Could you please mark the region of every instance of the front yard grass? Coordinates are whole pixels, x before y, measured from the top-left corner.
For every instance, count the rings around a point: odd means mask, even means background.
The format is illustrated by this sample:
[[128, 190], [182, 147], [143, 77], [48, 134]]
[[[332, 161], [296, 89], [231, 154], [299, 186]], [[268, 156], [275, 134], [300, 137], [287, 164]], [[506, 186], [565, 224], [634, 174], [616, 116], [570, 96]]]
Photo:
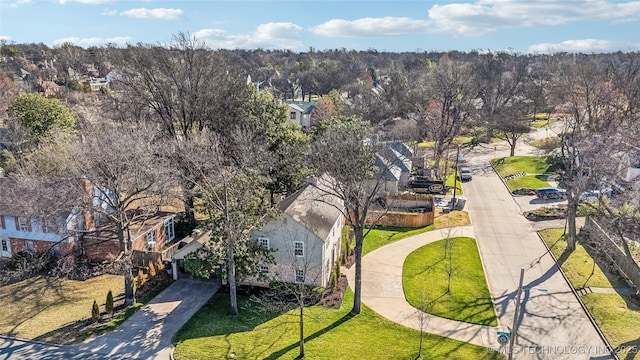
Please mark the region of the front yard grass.
[[[228, 315], [228, 294], [217, 294], [186, 323], [173, 339], [176, 344], [175, 358], [179, 360], [227, 359], [233, 351], [237, 359], [297, 359], [299, 353], [297, 309], [281, 315], [268, 312], [245, 297], [239, 297], [240, 315], [233, 317]], [[391, 322], [379, 316], [363, 304], [361, 314], [354, 316], [349, 315], [353, 301], [353, 293], [347, 289], [341, 309], [331, 309], [315, 306], [305, 308], [305, 359], [414, 359], [418, 353], [419, 332]], [[490, 352], [485, 348], [429, 334], [424, 334], [423, 359], [505, 359], [496, 352]]]
[[363, 243], [363, 256], [379, 248], [388, 244], [405, 238], [410, 236], [417, 235], [424, 232], [440, 229], [452, 227], [469, 225], [470, 221], [468, 213], [464, 211], [453, 211], [437, 216], [434, 220], [434, 224], [424, 227], [415, 229], [398, 227], [379, 227], [372, 229], [366, 236]]
[[619, 348], [618, 357], [625, 360], [636, 359], [640, 359], [640, 325], [640, 307], [629, 298], [618, 294], [606, 294], [593, 293], [585, 295], [581, 298], [583, 302], [611, 345], [614, 349]]
[[[638, 349], [640, 349], [640, 309], [637, 298], [626, 295], [593, 292], [581, 297], [581, 299], [605, 336], [614, 349], [619, 348], [618, 356], [622, 359], [628, 360], [633, 359], [640, 359]], [[565, 274], [574, 288], [580, 288], [584, 286], [610, 288], [626, 286], [619, 277], [602, 270], [594, 261], [591, 255], [580, 243], [576, 243], [576, 249], [570, 253], [565, 252], [567, 245], [563, 235], [563, 228], [542, 230], [540, 235], [551, 250]]]
[[[428, 313], [446, 318], [480, 325], [497, 326], [497, 318], [484, 274], [483, 268], [475, 240], [468, 237], [450, 237], [451, 263], [446, 251], [446, 240], [437, 241], [426, 245], [412, 252], [405, 260], [403, 267], [403, 286], [406, 299], [411, 305]], [[452, 269], [451, 274], [451, 289], [447, 291], [448, 287], [449, 275], [448, 269]]]
[[20, 282], [0, 287], [0, 303], [2, 307], [0, 314], [0, 333], [21, 338], [32, 339], [54, 331], [79, 320], [90, 318], [93, 301], [95, 300], [103, 307], [108, 291], [112, 290], [115, 299], [124, 294], [124, 282], [122, 276], [110, 275], [102, 275], [85, 281], [59, 279], [42, 276], [33, 277]]
[[549, 182], [546, 179], [549, 177], [546, 175], [528, 175], [524, 176], [518, 177], [505, 181], [510, 191], [523, 188], [535, 189], [550, 186]]
[[499, 158], [491, 160], [492, 163], [499, 174], [502, 177], [518, 173], [537, 174], [553, 174], [553, 172], [550, 165], [546, 163], [544, 158], [529, 156], [512, 156], [514, 157]]
[[565, 229], [559, 228], [553, 228], [540, 231], [540, 235], [558, 261], [569, 281], [575, 289], [582, 288], [586, 286], [606, 288], [611, 288], [622, 285], [619, 279], [612, 275], [607, 276], [597, 264], [583, 246], [578, 242], [574, 251], [570, 253], [566, 253], [567, 243], [563, 234]]

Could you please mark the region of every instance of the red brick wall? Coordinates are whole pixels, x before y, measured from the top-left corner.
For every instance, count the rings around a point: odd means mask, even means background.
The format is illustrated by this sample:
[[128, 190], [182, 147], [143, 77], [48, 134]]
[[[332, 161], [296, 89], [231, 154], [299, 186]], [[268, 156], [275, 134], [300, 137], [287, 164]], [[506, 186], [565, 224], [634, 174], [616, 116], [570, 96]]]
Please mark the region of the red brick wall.
[[[33, 249], [37, 252], [46, 251], [52, 248], [56, 243], [52, 242], [35, 240], [29, 240], [14, 238], [9, 238], [11, 249], [12, 254], [28, 250], [27, 245], [27, 241], [31, 241], [33, 244]], [[59, 243], [60, 256], [65, 255], [73, 251], [74, 245], [73, 243]]]
[[[164, 227], [164, 222], [161, 222], [155, 226], [152, 231], [156, 231], [156, 246], [149, 251], [162, 251], [166, 243], [166, 239]], [[132, 247], [133, 250], [147, 251], [145, 240], [145, 236], [149, 233], [147, 231], [145, 234], [134, 239]]]
[[82, 245], [84, 252], [85, 257], [91, 260], [99, 261], [103, 261], [117, 256], [120, 252], [120, 247], [118, 241], [114, 240], [105, 240], [85, 237], [82, 241]]

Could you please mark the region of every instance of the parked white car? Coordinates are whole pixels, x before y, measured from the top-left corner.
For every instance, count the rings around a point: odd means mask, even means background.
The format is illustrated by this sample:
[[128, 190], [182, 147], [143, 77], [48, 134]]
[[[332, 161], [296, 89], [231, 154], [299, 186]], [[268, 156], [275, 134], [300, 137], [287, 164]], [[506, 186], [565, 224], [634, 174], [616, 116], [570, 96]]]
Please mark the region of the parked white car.
[[606, 189], [598, 190], [592, 190], [583, 192], [579, 197], [579, 201], [582, 202], [596, 202], [602, 197], [608, 198], [611, 197], [612, 191], [612, 189], [608, 188], [604, 188]]

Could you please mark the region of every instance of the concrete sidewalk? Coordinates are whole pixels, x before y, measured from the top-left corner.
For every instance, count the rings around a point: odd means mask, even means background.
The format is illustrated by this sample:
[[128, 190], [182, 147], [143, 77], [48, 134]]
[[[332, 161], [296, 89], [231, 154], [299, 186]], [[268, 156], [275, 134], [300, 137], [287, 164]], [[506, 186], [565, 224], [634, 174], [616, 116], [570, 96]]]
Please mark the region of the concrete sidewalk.
[[5, 337], [0, 337], [0, 360], [7, 359], [117, 359], [155, 359], [169, 360], [173, 349], [172, 338], [175, 334], [218, 290], [220, 285], [216, 282], [184, 279], [179, 279], [162, 292], [112, 332], [97, 337], [91, 338], [82, 343], [61, 346]]
[[[454, 228], [427, 232], [395, 242], [380, 248], [364, 256], [362, 260], [362, 302], [377, 313], [389, 320], [420, 331], [419, 311], [408, 303], [405, 298], [402, 285], [402, 269], [405, 258], [412, 252], [429, 243], [449, 237], [465, 236], [474, 237], [474, 231], [472, 225]], [[423, 331], [482, 346], [500, 348], [495, 333], [497, 328], [466, 323], [443, 318], [428, 314], [423, 314], [426, 318], [426, 325]], [[354, 283], [355, 265], [345, 271], [350, 285]]]

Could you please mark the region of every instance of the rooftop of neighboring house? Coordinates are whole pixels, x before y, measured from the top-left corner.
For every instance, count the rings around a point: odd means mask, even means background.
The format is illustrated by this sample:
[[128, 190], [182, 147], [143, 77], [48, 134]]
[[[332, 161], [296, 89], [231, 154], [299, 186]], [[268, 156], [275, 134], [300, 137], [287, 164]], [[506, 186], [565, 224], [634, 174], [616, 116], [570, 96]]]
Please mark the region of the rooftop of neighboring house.
[[413, 149], [402, 141], [390, 141], [392, 142], [387, 142], [385, 145], [390, 147], [404, 156], [409, 159], [413, 158], [414, 153]]
[[313, 110], [315, 108], [316, 104], [315, 102], [295, 101], [290, 100], [284, 102], [289, 105], [292, 108], [304, 114], [310, 114]]
[[277, 205], [280, 210], [291, 217], [311, 231], [320, 239], [325, 240], [336, 222], [342, 215], [342, 203], [339, 198], [331, 194], [331, 190], [335, 184], [335, 180], [327, 175], [324, 175], [318, 178], [311, 178], [307, 184], [301, 189], [287, 197]]
[[58, 217], [62, 216], [66, 217], [77, 202], [73, 200], [79, 200], [81, 185], [80, 180], [76, 179], [39, 178], [31, 177], [11, 177], [0, 177], [0, 215], [17, 216], [49, 217], [54, 216]]
[[394, 149], [389, 146], [385, 146], [379, 151], [380, 155], [392, 164], [400, 168], [402, 172], [411, 172], [412, 168], [412, 161]]
[[376, 179], [379, 179], [393, 181], [399, 181], [401, 176], [402, 170], [397, 166], [386, 159], [380, 155], [376, 155], [374, 161], [374, 165], [377, 169], [373, 177]]
[[[171, 212], [159, 212], [144, 214], [142, 212], [138, 212], [137, 217], [132, 223], [129, 228], [132, 241], [146, 234], [150, 230], [159, 224], [172, 217], [176, 217], [176, 214]], [[108, 225], [100, 226], [92, 233], [86, 236], [96, 238], [117, 240], [117, 235], [115, 231], [115, 226], [109, 223]], [[131, 211], [132, 216], [136, 211]]]

